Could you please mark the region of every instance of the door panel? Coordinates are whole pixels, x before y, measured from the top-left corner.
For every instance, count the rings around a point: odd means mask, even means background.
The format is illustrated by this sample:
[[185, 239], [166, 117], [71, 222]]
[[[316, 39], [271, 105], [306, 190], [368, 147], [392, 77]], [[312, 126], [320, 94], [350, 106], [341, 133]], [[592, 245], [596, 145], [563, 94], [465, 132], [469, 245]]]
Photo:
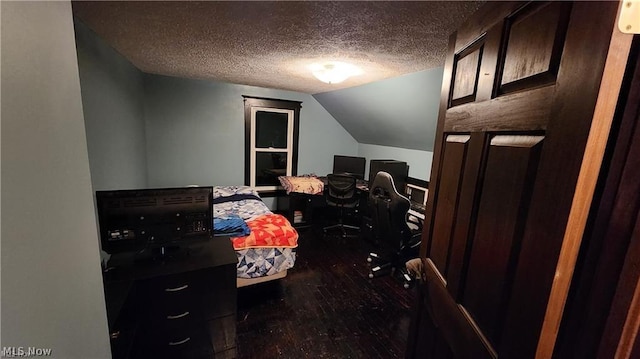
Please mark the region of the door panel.
[[[467, 146], [470, 136], [466, 135], [453, 135], [447, 137], [445, 142], [443, 167], [442, 171], [449, 180], [442, 184], [440, 200], [438, 206], [438, 214], [434, 220], [434, 231], [436, 237], [443, 238], [449, 238], [451, 235], [458, 202], [459, 189], [462, 179]], [[446, 273], [446, 267], [448, 259], [449, 247], [449, 241], [434, 241], [433, 246], [431, 249], [432, 259], [442, 273]]]
[[473, 232], [476, 220], [478, 199], [480, 194], [477, 189], [481, 182], [483, 175], [481, 171], [485, 156], [486, 143], [488, 136], [484, 133], [472, 133], [466, 158], [464, 171], [466, 175], [463, 179], [460, 191], [460, 201], [456, 211], [457, 216], [450, 247], [448, 268], [446, 272], [447, 286], [450, 294], [459, 301], [462, 294], [461, 289], [465, 288], [461, 284], [465, 282], [467, 272], [468, 260], [472, 242], [468, 240], [469, 236]]
[[426, 271], [425, 300], [421, 302], [434, 337], [441, 336], [446, 344], [433, 339], [427, 352], [450, 352], [455, 357], [479, 358], [484, 357], [529, 358], [534, 356], [588, 133], [617, 8], [617, 3], [532, 2], [488, 4], [451, 37], [445, 72], [421, 255]]
[[534, 5], [526, 6], [507, 18], [504, 36], [504, 43], [502, 72], [500, 80], [499, 95], [523, 89], [547, 84], [555, 82], [565, 38], [571, 4], [566, 2], [548, 4], [540, 3]]
[[469, 259], [467, 280], [461, 302], [465, 308], [484, 330], [491, 343], [495, 346], [499, 339], [500, 327], [506, 314], [505, 307], [508, 302], [509, 290], [518, 255], [533, 181], [535, 178], [543, 136], [508, 136], [500, 135], [492, 138], [485, 163], [484, 177], [478, 209], [476, 230], [471, 245], [473, 249]]
[[[481, 335], [481, 331], [470, 316], [465, 313], [462, 309], [448, 293], [444, 279], [439, 272], [431, 260], [427, 260], [425, 269], [426, 275], [426, 299], [425, 304], [431, 320], [438, 332], [443, 338], [446, 344], [447, 349], [442, 351], [451, 351], [454, 358], [472, 358], [476, 359], [491, 358], [497, 358], [495, 351], [486, 339]], [[433, 351], [441, 351], [436, 346]]]
[[450, 104], [453, 106], [475, 101], [478, 87], [478, 81], [480, 72], [480, 68], [483, 50], [483, 36], [471, 45], [460, 53], [456, 55], [454, 62], [455, 69], [454, 72], [454, 79], [452, 86]]

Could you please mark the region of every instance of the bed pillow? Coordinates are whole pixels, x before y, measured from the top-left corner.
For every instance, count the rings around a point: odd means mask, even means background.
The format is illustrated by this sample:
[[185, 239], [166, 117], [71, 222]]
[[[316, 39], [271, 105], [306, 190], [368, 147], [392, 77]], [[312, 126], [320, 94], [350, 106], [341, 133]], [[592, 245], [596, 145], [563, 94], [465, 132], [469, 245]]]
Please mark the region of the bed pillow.
[[213, 198], [224, 197], [233, 196], [231, 195], [240, 194], [253, 195], [259, 197], [259, 193], [251, 187], [247, 186], [213, 186]]

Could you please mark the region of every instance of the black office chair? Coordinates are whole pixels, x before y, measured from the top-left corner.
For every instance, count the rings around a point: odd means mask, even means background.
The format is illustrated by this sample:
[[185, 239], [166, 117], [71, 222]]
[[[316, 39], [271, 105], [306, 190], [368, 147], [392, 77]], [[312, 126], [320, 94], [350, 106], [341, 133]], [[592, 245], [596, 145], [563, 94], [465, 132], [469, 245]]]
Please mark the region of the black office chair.
[[408, 212], [410, 208], [410, 201], [396, 190], [393, 179], [389, 173], [380, 171], [369, 186], [369, 193], [368, 204], [372, 221], [372, 228], [375, 239], [382, 251], [370, 253], [367, 260], [371, 265], [369, 275], [370, 279], [388, 272], [396, 275], [398, 270], [404, 282], [404, 287], [409, 288], [413, 280], [412, 276], [408, 273], [405, 264], [408, 259], [416, 257], [418, 253], [421, 239], [422, 224], [416, 221], [417, 226], [410, 225]]
[[[345, 219], [346, 215], [356, 213], [359, 202], [359, 198], [356, 192], [356, 178], [352, 176], [340, 174], [327, 174], [327, 187], [325, 190], [325, 197], [327, 205], [337, 209], [338, 215], [338, 223], [323, 228], [324, 234], [328, 234], [330, 230], [339, 229], [342, 237], [346, 238], [350, 236], [359, 236], [360, 227], [352, 225], [345, 224]], [[355, 233], [350, 233], [346, 230], [358, 231]]]

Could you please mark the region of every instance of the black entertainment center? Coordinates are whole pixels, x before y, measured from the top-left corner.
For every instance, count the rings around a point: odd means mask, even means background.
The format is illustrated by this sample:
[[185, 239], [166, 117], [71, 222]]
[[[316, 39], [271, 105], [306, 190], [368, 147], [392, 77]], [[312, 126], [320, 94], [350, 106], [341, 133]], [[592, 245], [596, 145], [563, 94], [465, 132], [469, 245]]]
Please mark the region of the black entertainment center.
[[167, 248], [187, 247], [191, 243], [209, 240], [212, 235], [212, 199], [213, 187], [186, 187], [184, 188], [170, 188], [96, 191], [96, 198], [102, 250], [110, 254], [133, 252], [143, 256], [164, 255]]
[[112, 254], [103, 272], [103, 279], [112, 354], [113, 358], [236, 358], [236, 273], [237, 257], [228, 237], [211, 237], [212, 215], [212, 187], [185, 188], [153, 189], [96, 192], [102, 246], [105, 251]]

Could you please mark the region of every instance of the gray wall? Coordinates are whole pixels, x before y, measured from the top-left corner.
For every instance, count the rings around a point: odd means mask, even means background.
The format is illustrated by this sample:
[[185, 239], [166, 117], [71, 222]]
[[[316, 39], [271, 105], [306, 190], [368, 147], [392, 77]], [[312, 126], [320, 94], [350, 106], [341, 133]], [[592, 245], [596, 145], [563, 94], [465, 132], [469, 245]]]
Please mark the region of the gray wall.
[[404, 161], [409, 165], [409, 176], [412, 177], [428, 181], [430, 178], [431, 166], [432, 164], [433, 152], [393, 147], [365, 144], [359, 144], [358, 156], [365, 157], [367, 160], [366, 178], [368, 178], [369, 172], [369, 161], [373, 159], [392, 159]]
[[298, 174], [315, 173], [321, 175], [331, 172], [334, 154], [357, 155], [359, 145], [347, 131], [310, 95], [293, 92], [224, 83], [144, 74], [145, 91], [144, 110], [146, 122], [148, 177], [149, 187], [180, 186], [192, 184], [207, 185], [235, 185], [244, 183], [244, 105], [242, 95], [302, 101], [300, 122]]
[[425, 180], [429, 178], [442, 75], [442, 68], [424, 71], [357, 87], [312, 96], [300, 93], [217, 82], [178, 78], [142, 73], [76, 19], [77, 46], [92, 179], [94, 190], [120, 188], [181, 186], [192, 184], [239, 184], [244, 182], [244, 117], [242, 95], [276, 98], [302, 101], [298, 174], [313, 173], [323, 175], [331, 171], [333, 154], [356, 155], [369, 159], [390, 158], [407, 161], [410, 165], [410, 176]]
[[361, 144], [369, 144], [426, 151], [433, 151], [443, 72], [443, 68], [436, 68], [355, 87], [313, 95], [343, 127]]
[[88, 158], [70, 2], [6, 2], [1, 2], [2, 50], [1, 98], [2, 131], [1, 135], [2, 261], [1, 284], [2, 346], [32, 346], [52, 349], [55, 358], [109, 358], [110, 353]]
[[147, 183], [147, 173], [144, 119], [143, 108], [143, 78], [141, 72], [76, 18], [74, 19], [77, 51], [84, 114], [93, 190], [137, 188], [145, 188]]

